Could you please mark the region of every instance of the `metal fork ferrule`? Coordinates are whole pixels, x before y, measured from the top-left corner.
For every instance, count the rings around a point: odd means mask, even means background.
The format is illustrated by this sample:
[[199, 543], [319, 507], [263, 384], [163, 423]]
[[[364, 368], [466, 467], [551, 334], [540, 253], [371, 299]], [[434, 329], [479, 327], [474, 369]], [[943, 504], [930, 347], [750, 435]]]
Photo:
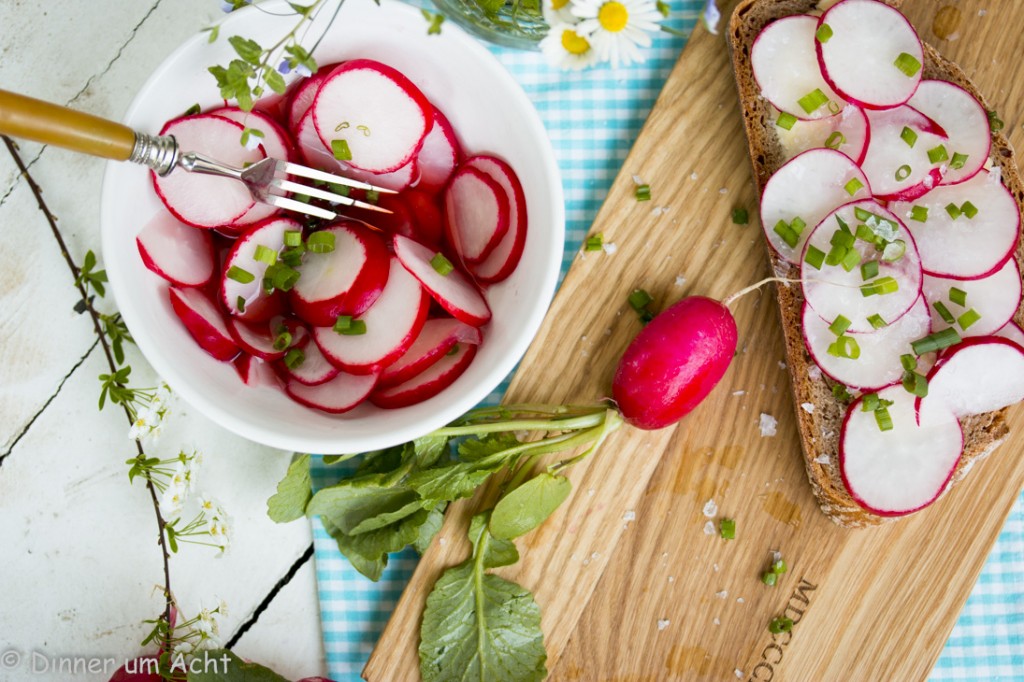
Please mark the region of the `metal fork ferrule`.
[[162, 176], [167, 175], [176, 165], [179, 152], [177, 142], [173, 136], [155, 136], [135, 132], [135, 143], [129, 161], [147, 166]]

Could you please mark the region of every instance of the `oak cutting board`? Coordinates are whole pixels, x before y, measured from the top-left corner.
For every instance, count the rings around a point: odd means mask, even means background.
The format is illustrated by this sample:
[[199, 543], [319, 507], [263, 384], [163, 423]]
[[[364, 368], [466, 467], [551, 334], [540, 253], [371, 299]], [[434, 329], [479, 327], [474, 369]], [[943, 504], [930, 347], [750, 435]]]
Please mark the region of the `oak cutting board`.
[[[677, 428], [653, 433], [621, 428], [596, 455], [571, 472], [575, 492], [550, 521], [519, 541], [522, 562], [498, 572], [531, 588], [541, 606], [551, 680], [638, 682], [660, 680], [912, 681], [926, 679], [1024, 482], [1024, 407], [1010, 410], [1011, 437], [955, 489], [922, 514], [878, 528], [846, 531], [820, 514], [804, 474], [775, 300], [768, 291], [734, 304], [742, 349], [719, 388]], [[641, 325], [625, 301], [632, 288], [645, 287], [662, 306], [690, 293], [722, 297], [767, 275], [767, 268], [740, 115], [725, 39], [697, 27], [612, 188], [593, 228], [619, 247], [615, 255], [593, 254], [577, 259], [509, 391], [508, 402], [585, 402], [607, 395], [616, 361]], [[1001, 114], [1015, 147], [1024, 149], [1024, 81], [1019, 60], [1024, 53], [1024, 3], [1010, 0], [907, 0], [904, 8], [923, 38], [962, 66]], [[363, 674], [374, 682], [418, 680], [417, 633], [425, 599], [440, 571], [469, 555], [464, 528], [482, 499], [453, 504], [438, 540], [422, 560]], [[737, 524], [737, 538], [729, 542], [705, 533], [707, 501]], [[759, 582], [774, 549], [781, 551], [790, 568], [774, 589]], [[792, 633], [772, 637], [766, 624], [785, 612], [796, 624]], [[633, 197], [633, 174], [652, 184], [652, 202], [639, 204]], [[763, 438], [758, 425], [762, 412], [778, 419], [777, 435]], [[751, 209], [752, 224], [735, 226], [729, 216], [738, 205]]]

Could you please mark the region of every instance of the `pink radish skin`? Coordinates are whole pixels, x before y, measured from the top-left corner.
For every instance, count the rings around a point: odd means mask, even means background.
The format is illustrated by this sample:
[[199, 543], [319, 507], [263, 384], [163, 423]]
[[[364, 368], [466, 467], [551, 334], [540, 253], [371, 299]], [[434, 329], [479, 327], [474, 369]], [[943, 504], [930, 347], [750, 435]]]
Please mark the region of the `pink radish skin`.
[[695, 408], [719, 382], [727, 370], [736, 350], [737, 330], [733, 316], [724, 304], [709, 298], [697, 296], [683, 299], [658, 314], [634, 339], [627, 348], [617, 368], [613, 381], [613, 397], [626, 421], [636, 427], [647, 430], [659, 429], [674, 424]]
[[434, 107], [432, 127], [424, 139], [416, 159], [421, 174], [418, 187], [435, 193], [445, 186], [459, 164], [461, 150], [453, 128], [447, 119], [438, 109]]
[[376, 390], [369, 397], [370, 401], [378, 407], [386, 409], [395, 409], [419, 403], [434, 397], [455, 382], [469, 366], [477, 351], [477, 345], [468, 344], [459, 346], [459, 351], [453, 355], [446, 355], [422, 372], [404, 383]]
[[[263, 287], [263, 280], [269, 264], [254, 259], [260, 245], [279, 253], [284, 247], [284, 235], [286, 231], [302, 231], [302, 225], [292, 218], [271, 218], [250, 228], [235, 241], [222, 266], [221, 295], [222, 303], [229, 313], [253, 321], [265, 320], [277, 313], [273, 306], [267, 305], [268, 296]], [[246, 283], [242, 283], [229, 277], [232, 267], [244, 270], [253, 276], [253, 281]], [[239, 306], [239, 299], [244, 300], [244, 311]]]
[[871, 132], [866, 115], [862, 109], [853, 105], [847, 105], [839, 114], [815, 120], [802, 120], [795, 122], [790, 130], [776, 126], [775, 131], [783, 148], [786, 159], [789, 160], [810, 149], [823, 148], [833, 134], [837, 132], [844, 136], [836, 150], [848, 156], [858, 165], [863, 163], [871, 137]]
[[482, 155], [469, 158], [463, 166], [477, 169], [491, 177], [505, 192], [510, 206], [508, 231], [487, 258], [481, 262], [470, 267], [481, 283], [492, 284], [508, 278], [515, 270], [521, 258], [526, 242], [528, 218], [525, 194], [515, 171], [505, 162], [495, 157]]
[[304, 358], [301, 364], [294, 368], [289, 368], [283, 361], [279, 361], [279, 367], [283, 374], [287, 377], [289, 382], [294, 381], [307, 386], [314, 386], [322, 384], [336, 377], [341, 370], [336, 366], [322, 353], [316, 343], [308, 344], [303, 350]]
[[458, 344], [479, 345], [482, 341], [482, 335], [478, 329], [451, 318], [439, 318], [426, 321], [415, 341], [399, 359], [387, 367], [381, 374], [378, 386], [382, 389], [404, 383], [424, 371], [442, 358]]
[[279, 330], [287, 331], [291, 334], [292, 338], [289, 348], [303, 348], [309, 341], [311, 337], [305, 327], [292, 319], [278, 317], [272, 318], [269, 322], [253, 323], [245, 322], [234, 317], [228, 317], [227, 322], [228, 329], [232, 337], [243, 351], [266, 361], [274, 361], [283, 357], [288, 349], [278, 350], [274, 348], [274, 341]]
[[970, 179], [980, 171], [990, 156], [992, 139], [987, 111], [971, 94], [959, 86], [945, 81], [923, 80], [908, 104], [944, 128], [948, 132], [949, 141], [946, 146], [951, 158], [954, 153], [966, 154], [967, 158], [961, 169], [948, 168], [941, 183], [948, 185], [958, 184]]
[[1024, 400], [1024, 350], [1011, 340], [997, 336], [983, 336], [968, 339], [952, 348], [931, 371], [928, 376], [929, 393], [927, 397], [919, 401], [919, 410], [929, 402], [944, 404], [958, 418], [999, 410]]
[[[973, 309], [982, 316], [965, 330], [957, 326], [957, 330], [962, 337], [983, 336], [993, 334], [1010, 322], [1020, 306], [1022, 297], [1022, 284], [1018, 262], [1011, 258], [1001, 269], [991, 276], [975, 280], [956, 280], [925, 275], [923, 282], [923, 290], [931, 308], [934, 331], [950, 327], [936, 310], [934, 304], [940, 301], [956, 318], [967, 309]], [[966, 293], [966, 307], [962, 308], [950, 301], [949, 294], [953, 286]]]
[[1006, 339], [1014, 343], [1024, 351], [1024, 329], [1014, 321], [1012, 321], [995, 333], [995, 336]]
[[340, 167], [339, 172], [346, 177], [398, 192], [404, 190], [418, 182], [421, 176], [416, 159], [413, 159], [395, 171], [386, 173], [374, 173], [354, 168], [343, 162], [337, 162]]
[[173, 216], [161, 211], [148, 223], [136, 237], [136, 244], [143, 262], [148, 269], [178, 287], [202, 287], [209, 283], [214, 274], [215, 258], [212, 240], [209, 232], [183, 224]]
[[452, 178], [445, 195], [447, 238], [465, 262], [471, 264], [479, 263], [491, 254], [509, 230], [510, 201], [506, 192], [490, 175], [469, 166], [463, 166]]
[[397, 234], [393, 239], [394, 252], [404, 267], [415, 276], [435, 300], [450, 314], [469, 325], [477, 327], [484, 325], [490, 320], [491, 312], [483, 295], [458, 269], [454, 269], [446, 275], [442, 275], [436, 271], [431, 263], [437, 252], [424, 245]]
[[179, 289], [172, 286], [167, 290], [172, 308], [189, 333], [201, 348], [217, 360], [229, 361], [239, 353], [239, 348], [231, 337], [222, 314], [212, 300], [200, 290], [192, 288]]
[[[870, 183], [876, 199], [890, 201], [911, 201], [925, 194], [941, 182], [948, 166], [931, 164], [927, 151], [949, 143], [944, 131], [921, 113], [906, 105], [887, 110], [867, 112], [871, 133], [871, 140], [861, 166]], [[900, 136], [907, 127], [919, 136], [912, 148]], [[896, 177], [899, 168], [911, 168], [907, 177], [901, 180]]]
[[415, 233], [411, 238], [428, 245], [439, 246], [444, 234], [444, 219], [440, 208], [433, 195], [419, 189], [413, 189], [403, 193], [402, 198], [405, 205], [412, 215], [415, 225]]
[[339, 372], [335, 377], [324, 383], [314, 386], [305, 385], [293, 380], [287, 383], [285, 389], [287, 395], [300, 404], [332, 414], [340, 414], [350, 411], [363, 402], [373, 389], [378, 378], [374, 375], [357, 376]]
[[333, 69], [329, 66], [322, 66], [315, 74], [302, 80], [294, 89], [287, 106], [288, 112], [287, 122], [291, 129], [295, 130], [301, 120], [311, 106], [319, 88]]
[[316, 130], [312, 111], [308, 111], [292, 129], [292, 132], [296, 142], [296, 147], [299, 155], [306, 164], [332, 172], [340, 172], [346, 168], [343, 164], [336, 159], [331, 151], [325, 148]]
[[235, 367], [244, 384], [251, 387], [268, 386], [278, 388], [283, 386], [282, 380], [271, 364], [261, 358], [243, 353], [234, 360]]
[[413, 343], [423, 326], [429, 309], [429, 297], [416, 278], [406, 270], [396, 258], [392, 258], [387, 283], [379, 298], [359, 319], [366, 324], [366, 333], [359, 335], [345, 335], [335, 332], [332, 327], [318, 327], [313, 330], [314, 340], [332, 364], [352, 374], [377, 374], [404, 354]]
[[314, 327], [332, 326], [340, 315], [358, 316], [364, 313], [379, 297], [387, 281], [390, 261], [386, 246], [379, 236], [360, 224], [349, 221], [326, 228], [335, 234], [335, 251], [322, 254], [306, 253], [300, 270], [302, 275], [289, 294], [289, 300], [296, 315]]
[[331, 150], [334, 139], [345, 139], [351, 152], [350, 166], [374, 173], [389, 173], [402, 167], [416, 155], [433, 121], [433, 107], [420, 90], [400, 72], [387, 65], [367, 59], [358, 59], [345, 62], [331, 72], [318, 91], [310, 110], [313, 114], [316, 130], [326, 150]]

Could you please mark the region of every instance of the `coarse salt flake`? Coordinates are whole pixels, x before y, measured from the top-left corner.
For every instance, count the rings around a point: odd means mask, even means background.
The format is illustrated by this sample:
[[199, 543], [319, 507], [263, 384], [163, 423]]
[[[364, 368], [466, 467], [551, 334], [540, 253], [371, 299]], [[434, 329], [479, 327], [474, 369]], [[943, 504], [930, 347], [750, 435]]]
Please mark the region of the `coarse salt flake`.
[[732, 393], [733, 396], [741, 396], [745, 395], [746, 391], [744, 390], [737, 390]]
[[716, 529], [714, 523], [711, 521], [707, 521], [704, 527], [704, 533], [707, 535], [716, 535]]
[[617, 245], [613, 242], [608, 242], [601, 245], [604, 252], [608, 255], [614, 255], [618, 249]]
[[670, 624], [670, 620], [666, 619], [658, 619], [657, 622], [657, 627], [659, 631], [666, 629]]
[[776, 418], [766, 413], [760, 413], [759, 429], [762, 437], [772, 437], [776, 435], [778, 422]]
[[813, 414], [815, 407], [813, 403], [807, 402], [801, 403], [801, 407], [807, 414]]
[[742, 679], [744, 676], [744, 672], [737, 668], [737, 669], [734, 670], [734, 675], [735, 675], [737, 679]]
[[628, 522], [636, 520], [636, 513], [632, 510], [628, 510], [623, 515], [622, 520]]
[[680, 275], [675, 278], [675, 286], [681, 286], [685, 285], [686, 281], [687, 281], [685, 277], [681, 275]]
[[814, 462], [823, 465], [830, 465], [830, 457], [827, 455], [822, 455], [817, 457], [813, 460]]
[[713, 518], [717, 513], [718, 509], [717, 505], [713, 499], [709, 499], [705, 504], [703, 508], [703, 514], [709, 518]]
[[728, 591], [726, 590], [721, 590], [715, 594], [716, 597], [721, 599], [725, 599], [728, 595]]

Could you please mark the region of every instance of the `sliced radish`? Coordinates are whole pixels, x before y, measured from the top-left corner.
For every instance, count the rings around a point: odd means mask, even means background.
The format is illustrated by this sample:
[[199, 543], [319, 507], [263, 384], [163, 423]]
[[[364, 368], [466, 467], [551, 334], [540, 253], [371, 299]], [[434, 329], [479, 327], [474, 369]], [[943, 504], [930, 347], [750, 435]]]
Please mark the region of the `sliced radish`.
[[921, 403], [922, 410], [930, 401], [943, 404], [959, 418], [1001, 409], [1024, 400], [1024, 349], [1008, 339], [995, 336], [984, 336], [970, 339], [953, 348], [931, 372], [928, 378], [928, 395]]
[[838, 356], [829, 352], [829, 348], [837, 339], [837, 335], [829, 329], [829, 322], [824, 321], [805, 303], [802, 319], [805, 343], [815, 362], [829, 377], [852, 388], [865, 391], [876, 390], [900, 380], [904, 371], [899, 356], [913, 352], [910, 343], [930, 334], [930, 318], [927, 305], [921, 297], [909, 312], [884, 328], [867, 333], [850, 334], [851, 338], [856, 342], [859, 355], [854, 359]]
[[257, 252], [268, 250], [278, 254], [284, 247], [284, 236], [286, 231], [302, 231], [302, 225], [291, 218], [272, 218], [251, 228], [237, 239], [223, 263], [221, 293], [222, 303], [230, 314], [244, 316], [249, 320], [266, 319], [277, 313], [265, 314], [256, 313], [255, 309], [269, 297], [262, 285], [269, 263], [264, 260], [256, 260]]
[[390, 211], [390, 214], [376, 213], [369, 217], [373, 226], [391, 235], [400, 234], [417, 240], [419, 232], [416, 221], [406, 201], [404, 193], [400, 195], [381, 194], [376, 205]]
[[444, 231], [444, 219], [438, 202], [432, 194], [420, 189], [411, 189], [402, 194], [403, 201], [410, 213], [415, 225], [415, 234], [414, 239], [429, 245], [439, 245], [443, 237]]
[[416, 339], [404, 354], [381, 373], [378, 388], [385, 388], [403, 383], [424, 371], [449, 353], [459, 343], [479, 345], [483, 339], [479, 329], [450, 318], [428, 319]]
[[811, 149], [828, 147], [844, 153], [858, 164], [863, 162], [871, 135], [866, 114], [858, 106], [848, 105], [838, 114], [815, 120], [797, 120], [789, 129], [779, 126], [773, 127], [784, 150], [785, 159], [789, 160], [802, 153]]
[[376, 173], [393, 172], [408, 163], [416, 154], [433, 121], [432, 106], [419, 89], [401, 73], [387, 65], [366, 59], [347, 61], [333, 70], [321, 86], [311, 107], [317, 132], [326, 149], [333, 149], [332, 144], [344, 140], [352, 158], [346, 161], [353, 167]]
[[363, 314], [377, 299], [387, 282], [390, 259], [386, 246], [379, 236], [364, 226], [350, 221], [327, 228], [335, 237], [335, 249], [328, 253], [306, 253], [300, 269], [301, 276], [290, 292], [289, 299], [295, 314], [313, 326], [332, 326], [339, 315], [357, 316]]
[[437, 191], [445, 186], [459, 162], [461, 152], [454, 130], [448, 120], [438, 109], [434, 107], [432, 127], [424, 139], [416, 159], [420, 172], [420, 181], [418, 186], [429, 191]]
[[865, 412], [862, 408], [864, 397], [859, 398], [848, 407], [840, 438], [839, 459], [841, 473], [845, 487], [860, 506], [880, 516], [900, 516], [916, 511], [929, 505], [945, 490], [960, 458], [963, 446], [963, 432], [955, 415], [942, 404], [925, 399], [920, 414], [915, 414], [915, 398], [899, 384], [877, 392], [878, 399], [893, 402], [887, 409], [893, 428], [887, 431], [881, 431], [875, 412]]
[[365, 334], [347, 335], [336, 331], [331, 327], [318, 327], [313, 330], [314, 340], [333, 364], [352, 374], [376, 374], [403, 355], [416, 339], [424, 324], [431, 300], [417, 279], [403, 267], [397, 258], [392, 258], [387, 283], [377, 300], [358, 320], [365, 324]]
[[175, 285], [185, 287], [203, 287], [214, 277], [215, 257], [212, 240], [209, 232], [183, 224], [173, 216], [162, 211], [151, 219], [136, 237], [136, 244], [143, 262], [148, 269]]
[[[1014, 196], [1002, 185], [998, 174], [983, 170], [969, 180], [953, 186], [939, 186], [913, 202], [898, 202], [891, 205], [891, 210], [902, 218], [917, 242], [923, 266], [928, 274], [957, 279], [973, 279], [987, 276], [999, 270], [1012, 256], [1020, 233], [1020, 216]], [[927, 209], [927, 219], [923, 222], [905, 218], [912, 215], [915, 206]], [[971, 219], [959, 209], [968, 202], [977, 209], [977, 214]]]
[[303, 359], [293, 367], [289, 367], [281, 360], [280, 366], [286, 376], [299, 383], [310, 386], [319, 385], [331, 380], [339, 374], [340, 369], [331, 362], [321, 351], [315, 342], [301, 349]]
[[[197, 227], [212, 228], [233, 223], [243, 217], [255, 203], [246, 186], [234, 179], [191, 173], [179, 170], [164, 176], [152, 175], [156, 192], [171, 213], [181, 221]], [[201, 114], [173, 120], [165, 124], [160, 135], [174, 135], [182, 152], [199, 152], [228, 165], [240, 168], [265, 158], [265, 153], [261, 144], [257, 149], [250, 150], [240, 144], [243, 128], [241, 124], [219, 116]]]
[[270, 364], [261, 358], [243, 352], [233, 362], [242, 380], [246, 385], [254, 387], [261, 386], [281, 387], [281, 380]]
[[[766, 183], [761, 198], [761, 222], [769, 243], [778, 254], [790, 263], [799, 265], [803, 249], [812, 228], [838, 207], [853, 200], [871, 197], [871, 188], [865, 175], [849, 157], [837, 151], [826, 149], [813, 149], [797, 156], [780, 168]], [[788, 228], [797, 217], [805, 224], [792, 247], [776, 229], [782, 222]]]
[[340, 172], [347, 168], [336, 159], [331, 151], [325, 148], [317, 133], [312, 111], [308, 111], [293, 129], [294, 136], [298, 153], [305, 163], [330, 172]]
[[526, 240], [528, 219], [525, 195], [521, 184], [513, 169], [506, 162], [491, 156], [480, 155], [468, 159], [464, 165], [478, 170], [484, 173], [501, 186], [509, 200], [509, 227], [507, 232], [488, 257], [481, 262], [472, 266], [473, 272], [481, 282], [489, 284], [504, 280], [514, 272], [522, 255]]
[[433, 397], [452, 384], [468, 367], [476, 354], [477, 346], [472, 344], [459, 344], [457, 353], [446, 355], [422, 372], [404, 383], [376, 390], [368, 397], [375, 406], [387, 409], [401, 408], [421, 402]]
[[239, 348], [231, 337], [222, 314], [213, 301], [199, 289], [191, 288], [180, 289], [172, 286], [168, 290], [171, 306], [190, 334], [204, 351], [220, 361], [229, 361], [239, 353]]
[[[764, 28], [754, 41], [750, 55], [753, 73], [763, 96], [776, 108], [802, 119], [816, 119], [829, 117], [838, 112], [845, 103], [822, 77], [815, 50], [815, 33], [817, 29], [817, 18], [809, 15], [793, 15], [774, 21]], [[805, 98], [817, 91], [826, 99], [811, 104]]]
[[874, 194], [878, 199], [909, 201], [921, 196], [940, 183], [948, 166], [931, 163], [928, 152], [948, 142], [944, 131], [933, 123], [930, 119], [907, 105], [902, 105], [885, 111], [867, 111], [871, 134], [871, 139], [861, 166], [871, 185]]
[[948, 167], [941, 184], [956, 184], [971, 178], [983, 168], [990, 155], [991, 143], [990, 125], [986, 110], [972, 95], [959, 86], [945, 81], [923, 80], [908, 104], [935, 122], [945, 130], [950, 140], [945, 144], [951, 161], [955, 152], [967, 157], [960, 168]]
[[[931, 308], [934, 330], [955, 326], [962, 337], [983, 336], [993, 334], [1009, 323], [1021, 305], [1022, 287], [1019, 265], [1012, 257], [1003, 267], [994, 274], [977, 280], [958, 280], [925, 275], [923, 282], [923, 290]], [[968, 310], [974, 310], [981, 317], [964, 329], [959, 324], [946, 322], [936, 306], [940, 303], [953, 318], [958, 318]], [[953, 287], [966, 293], [966, 306], [961, 306], [953, 302], [950, 297]]]
[[[230, 316], [227, 320], [228, 329], [232, 337], [242, 350], [251, 355], [267, 361], [274, 361], [283, 357], [289, 348], [303, 348], [308, 342], [310, 337], [307, 329], [293, 319], [277, 317], [267, 322], [253, 323], [243, 321]], [[288, 346], [279, 349], [274, 346], [280, 332], [288, 332], [290, 337], [281, 337], [288, 340]]]
[[287, 382], [286, 393], [294, 400], [300, 404], [333, 414], [344, 413], [356, 407], [368, 396], [375, 386], [377, 379], [375, 375], [356, 376], [341, 372], [327, 382], [313, 386], [305, 385], [293, 380]]
[[1013, 320], [1006, 325], [995, 333], [994, 336], [1007, 339], [1014, 343], [1024, 351], [1024, 329]]
[[[837, 233], [842, 231], [841, 223], [847, 225], [852, 233], [861, 225], [876, 225], [888, 235], [888, 241], [902, 240], [905, 246], [904, 255], [894, 262], [885, 261], [875, 245], [861, 239], [854, 239], [853, 249], [860, 255], [859, 261], [848, 271], [844, 266], [823, 264], [819, 270], [808, 263], [801, 269], [801, 278], [806, 301], [820, 317], [830, 323], [841, 315], [850, 321], [849, 331], [855, 333], [872, 332], [874, 328], [869, 319], [878, 314], [888, 325], [896, 322], [913, 307], [921, 293], [922, 269], [914, 239], [897, 217], [870, 199], [847, 204], [827, 216], [811, 233], [804, 251], [805, 257], [812, 247], [827, 254], [831, 249]], [[864, 288], [881, 281], [883, 277], [896, 280], [897, 288], [894, 292], [864, 296]], [[878, 274], [865, 281], [860, 264], [875, 260], [878, 264]], [[866, 211], [869, 216], [863, 220], [857, 217]]]
[[332, 70], [326, 67], [321, 67], [316, 73], [298, 83], [292, 93], [287, 106], [288, 114], [287, 122], [290, 128], [295, 129], [312, 104], [319, 88]]
[[424, 245], [400, 235], [396, 235], [393, 242], [395, 253], [406, 269], [414, 275], [440, 305], [453, 316], [471, 326], [478, 327], [488, 322], [491, 316], [491, 312], [483, 295], [459, 270], [453, 269], [442, 275], [433, 263], [440, 253]]
[[401, 191], [416, 183], [420, 177], [420, 173], [415, 157], [395, 171], [386, 173], [373, 173], [349, 166], [345, 163], [339, 162], [341, 174], [352, 179], [358, 180], [384, 188], [396, 191]]
[[505, 190], [486, 173], [465, 165], [454, 174], [445, 195], [445, 207], [447, 219], [448, 238], [463, 260], [469, 263], [480, 263], [494, 250], [509, 230], [510, 202]]
[[[819, 26], [829, 26], [830, 35], [827, 40], [815, 40], [821, 71], [826, 80], [839, 95], [848, 101], [872, 109], [884, 109], [904, 104], [914, 93], [922, 79], [923, 49], [915, 29], [899, 11], [877, 0], [841, 0], [820, 17]], [[905, 72], [897, 64], [904, 64]]]

